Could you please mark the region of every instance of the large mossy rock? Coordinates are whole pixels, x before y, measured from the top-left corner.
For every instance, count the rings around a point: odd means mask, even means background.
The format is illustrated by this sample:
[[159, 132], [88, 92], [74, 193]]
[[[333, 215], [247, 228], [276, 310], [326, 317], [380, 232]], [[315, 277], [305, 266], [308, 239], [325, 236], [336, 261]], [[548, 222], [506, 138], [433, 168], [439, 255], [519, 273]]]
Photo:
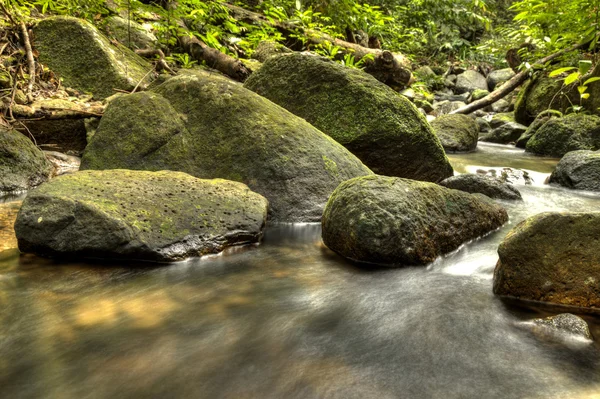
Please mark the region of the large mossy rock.
[[516, 122], [510, 122], [495, 128], [490, 132], [484, 135], [480, 135], [480, 141], [495, 143], [500, 144], [509, 144], [514, 143], [524, 134], [527, 129], [527, 127]]
[[0, 127], [0, 194], [5, 193], [24, 191], [36, 186], [46, 181], [49, 177], [52, 171], [52, 166], [45, 156], [43, 152], [34, 145], [32, 141], [19, 132], [12, 130], [8, 130]]
[[598, 248], [598, 237], [600, 237], [600, 212], [593, 213], [542, 213], [529, 218], [518, 225], [507, 235], [498, 248], [499, 259], [494, 274], [494, 293], [498, 295], [565, 305], [583, 307], [600, 308], [600, 252]]
[[566, 90], [563, 95], [560, 93], [563, 88], [563, 81], [556, 78], [550, 78], [546, 76], [541, 76], [527, 82], [520, 91], [515, 106], [515, 117], [516, 121], [524, 125], [529, 126], [540, 113], [549, 109], [557, 110], [563, 113], [574, 104], [579, 103], [579, 96], [576, 89], [572, 90]]
[[499, 227], [508, 220], [506, 210], [485, 196], [475, 195], [445, 188], [432, 183], [376, 175], [352, 179], [341, 184], [332, 195], [327, 204], [322, 219], [323, 241], [330, 249], [351, 260], [388, 266], [417, 265], [432, 262], [436, 257], [454, 250], [464, 243]]
[[245, 86], [301, 117], [346, 147], [376, 173], [393, 176], [437, 182], [453, 174], [452, 169], [440, 143], [425, 119], [411, 102], [371, 76], [359, 70], [349, 68], [320, 57], [308, 56], [296, 53], [268, 59], [260, 70], [249, 77]]
[[468, 152], [476, 150], [479, 133], [479, 125], [474, 119], [466, 115], [457, 114], [451, 115], [444, 115], [437, 118], [431, 123], [433, 130], [440, 140], [444, 149], [448, 152]]
[[171, 78], [153, 91], [123, 96], [112, 101], [108, 106], [98, 128], [82, 158], [82, 169], [111, 169], [115, 168], [157, 170], [165, 169], [182, 171], [201, 178], [223, 178], [246, 183], [253, 190], [267, 197], [270, 203], [270, 217], [276, 221], [319, 221], [327, 199], [340, 182], [358, 176], [372, 174], [370, 170], [342, 146], [300, 118], [236, 83], [209, 72], [196, 72]]
[[600, 151], [592, 151], [582, 150], [567, 153], [560, 161], [551, 175], [549, 179], [549, 183], [558, 184], [565, 187], [575, 189], [593, 191], [600, 191]]
[[485, 175], [473, 174], [463, 174], [448, 178], [438, 184], [447, 188], [454, 189], [474, 194], [475, 193], [479, 193], [495, 199], [514, 200], [521, 200], [522, 198], [521, 194], [514, 186], [499, 178]]
[[141, 25], [135, 21], [117, 16], [112, 16], [105, 19], [105, 23], [104, 30], [109, 37], [113, 37], [128, 48], [137, 49], [149, 49], [157, 47], [158, 41], [155, 35], [149, 32]]
[[24, 201], [15, 223], [15, 229], [20, 251], [53, 257], [120, 258], [167, 262], [218, 252], [229, 246], [256, 242], [260, 240], [267, 215], [267, 200], [243, 184], [220, 179], [210, 180], [198, 179], [184, 173], [167, 171], [155, 172], [120, 170], [104, 171], [85, 171], [59, 177], [31, 192]]
[[520, 136], [516, 143], [516, 147], [521, 148], [526, 148], [527, 143], [534, 134], [547, 122], [552, 119], [560, 118], [564, 115], [560, 111], [552, 110], [547, 110], [539, 114], [535, 119], [528, 127], [526, 131]]
[[572, 114], [562, 118], [549, 120], [542, 126], [537, 131], [528, 141], [526, 145], [526, 151], [539, 155], [543, 155], [561, 157], [570, 151], [583, 150], [596, 150], [600, 149], [600, 117], [592, 115], [576, 114]]
[[149, 83], [148, 72], [153, 66], [125, 46], [113, 44], [96, 29], [92, 24], [80, 19], [60, 16], [42, 19], [35, 28], [35, 40], [34, 45], [39, 54], [40, 61], [46, 65], [62, 79], [65, 86], [92, 93], [95, 98], [102, 99], [115, 94], [115, 89], [130, 91], [140, 83], [140, 88], [144, 88]]

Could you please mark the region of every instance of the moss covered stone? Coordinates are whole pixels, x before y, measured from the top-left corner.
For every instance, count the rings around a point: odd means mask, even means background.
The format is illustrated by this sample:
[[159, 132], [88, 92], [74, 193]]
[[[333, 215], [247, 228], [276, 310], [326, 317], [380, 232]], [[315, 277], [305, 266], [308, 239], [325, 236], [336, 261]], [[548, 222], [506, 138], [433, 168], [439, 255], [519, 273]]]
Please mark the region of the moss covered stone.
[[210, 180], [197, 179], [184, 173], [167, 171], [155, 172], [120, 170], [104, 171], [85, 171], [59, 177], [31, 192], [23, 203], [15, 224], [15, 230], [20, 250], [46, 256], [127, 258], [154, 261], [172, 261], [221, 251], [227, 246], [256, 242], [261, 238], [267, 215], [267, 200], [243, 184], [220, 179]]
[[114, 38], [127, 47], [133, 49], [140, 49], [153, 48], [157, 46], [158, 42], [157, 38], [151, 33], [146, 30], [143, 26], [136, 22], [119, 16], [112, 16], [105, 19], [104, 31], [106, 32], [107, 36]]
[[115, 93], [114, 89], [131, 90], [140, 82], [142, 89], [149, 82], [147, 74], [152, 68], [150, 64], [133, 52], [124, 46], [113, 44], [92, 25], [85, 21], [70, 17], [52, 17], [41, 20], [35, 28], [35, 41], [34, 45], [38, 52], [40, 61], [56, 73], [63, 81], [65, 86], [72, 87], [81, 91], [93, 93], [94, 97], [99, 99], [109, 97]]
[[592, 151], [583, 150], [579, 151], [573, 151], [568, 153], [562, 158], [549, 178], [549, 182], [563, 186], [568, 188], [584, 190], [600, 192], [600, 151]]
[[467, 152], [476, 150], [479, 133], [479, 126], [475, 120], [467, 115], [457, 114], [451, 115], [443, 115], [432, 121], [431, 125], [435, 133], [440, 140], [445, 150], [451, 152]]
[[534, 154], [561, 157], [570, 151], [583, 150], [596, 150], [600, 149], [600, 117], [592, 115], [576, 114], [572, 114], [562, 118], [549, 120], [542, 126], [537, 131], [528, 141], [526, 145], [526, 151]]
[[598, 237], [600, 237], [600, 212], [592, 213], [542, 213], [529, 218], [518, 225], [507, 235], [498, 248], [499, 259], [494, 274], [494, 294], [529, 300], [541, 301], [571, 306], [600, 308], [600, 251], [598, 251]]
[[303, 118], [347, 148], [377, 173], [429, 181], [439, 181], [452, 174], [452, 169], [440, 143], [425, 119], [411, 102], [374, 78], [360, 70], [348, 68], [323, 58], [298, 54], [292, 54], [268, 59], [257, 73], [252, 74], [246, 82], [245, 86]]
[[278, 221], [319, 221], [328, 197], [341, 181], [373, 173], [342, 146], [303, 120], [236, 83], [212, 73], [198, 71], [171, 78], [151, 92], [138, 93], [117, 98], [109, 104], [94, 136], [87, 148], [82, 159], [82, 169], [107, 169], [118, 168], [156, 170], [168, 169], [182, 171], [201, 178], [223, 178], [243, 182], [269, 199], [271, 219]]
[[546, 110], [551, 109], [557, 110], [564, 113], [573, 104], [579, 103], [579, 96], [576, 89], [572, 90], [567, 90], [564, 95], [559, 93], [563, 88], [563, 81], [556, 78], [550, 78], [546, 76], [541, 76], [529, 81], [524, 85], [519, 93], [515, 106], [515, 117], [516, 121], [527, 126], [541, 113]]
[[479, 193], [487, 196], [491, 198], [509, 200], [521, 200], [522, 198], [520, 193], [514, 186], [499, 178], [485, 175], [475, 174], [463, 174], [448, 178], [441, 182], [439, 184], [445, 187], [471, 193]]
[[0, 127], [0, 194], [5, 193], [23, 191], [36, 186], [42, 183], [48, 179], [52, 171], [52, 166], [46, 158], [43, 152], [39, 149], [26, 137], [17, 131], [4, 129]]
[[541, 112], [529, 126], [525, 132], [520, 136], [516, 143], [516, 147], [521, 148], [526, 148], [526, 145], [529, 140], [544, 124], [550, 120], [562, 117], [563, 115], [560, 111], [554, 110], [547, 110], [542, 112]]
[[454, 250], [464, 243], [499, 227], [508, 220], [506, 210], [486, 197], [448, 189], [432, 183], [376, 175], [356, 178], [342, 183], [331, 196], [324, 211], [322, 223], [324, 243], [332, 250], [349, 259], [361, 262], [392, 266], [423, 264], [431, 262], [438, 256]]

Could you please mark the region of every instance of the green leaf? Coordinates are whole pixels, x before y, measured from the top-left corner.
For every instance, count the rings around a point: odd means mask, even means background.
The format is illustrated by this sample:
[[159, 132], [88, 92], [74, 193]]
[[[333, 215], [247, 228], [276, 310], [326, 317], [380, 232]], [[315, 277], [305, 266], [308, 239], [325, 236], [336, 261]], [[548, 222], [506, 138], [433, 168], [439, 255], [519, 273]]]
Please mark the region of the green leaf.
[[582, 84], [586, 85], [590, 85], [589, 84], [600, 80], [600, 77], [593, 77], [588, 79]]
[[582, 95], [584, 94], [588, 87], [584, 85], [582, 85], [577, 87], [579, 94]]
[[588, 72], [591, 68], [592, 66], [592, 62], [589, 60], [580, 60], [579, 63], [579, 71], [581, 75], [583, 75]]
[[573, 72], [565, 78], [564, 83], [565, 86], [567, 86], [573, 83], [579, 79], [581, 75], [580, 74], [579, 72]]
[[554, 77], [559, 75], [565, 72], [576, 69], [575, 67], [562, 67], [564, 68], [559, 68], [551, 72], [550, 71], [549, 77]]
[[590, 93], [583, 93], [585, 94], [581, 94], [581, 98], [584, 99], [588, 99], [590, 97]]

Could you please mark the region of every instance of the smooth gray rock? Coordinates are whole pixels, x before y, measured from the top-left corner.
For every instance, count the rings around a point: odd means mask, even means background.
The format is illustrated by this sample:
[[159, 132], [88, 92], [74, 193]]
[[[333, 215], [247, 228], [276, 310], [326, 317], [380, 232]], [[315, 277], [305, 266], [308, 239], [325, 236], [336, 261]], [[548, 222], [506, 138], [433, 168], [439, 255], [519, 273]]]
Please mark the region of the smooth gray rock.
[[549, 179], [549, 183], [557, 184], [572, 189], [584, 190], [600, 192], [600, 151], [596, 151], [580, 150], [567, 153], [560, 161], [551, 175]]
[[477, 89], [488, 90], [488, 86], [486, 80], [484, 76], [478, 72], [473, 70], [468, 70], [458, 76], [456, 84], [456, 91], [459, 93], [472, 92]]
[[463, 174], [448, 178], [441, 182], [439, 184], [445, 187], [471, 193], [479, 193], [495, 199], [514, 200], [522, 200], [522, 197], [520, 193], [513, 185], [506, 182], [500, 178], [477, 174]]
[[496, 87], [509, 80], [516, 74], [511, 68], [504, 68], [506, 69], [501, 69], [490, 72], [486, 80], [489, 88], [492, 92]]

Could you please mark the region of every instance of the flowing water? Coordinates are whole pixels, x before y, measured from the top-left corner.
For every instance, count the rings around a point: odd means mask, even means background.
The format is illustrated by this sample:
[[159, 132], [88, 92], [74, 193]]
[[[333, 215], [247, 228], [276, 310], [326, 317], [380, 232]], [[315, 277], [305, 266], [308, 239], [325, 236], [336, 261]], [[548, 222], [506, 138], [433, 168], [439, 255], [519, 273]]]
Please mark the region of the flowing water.
[[[345, 261], [322, 245], [318, 224], [270, 226], [261, 245], [237, 249], [222, 255], [158, 267], [145, 265], [64, 263], [18, 254], [10, 226], [19, 203], [0, 204], [0, 398], [371, 398], [600, 398], [600, 344], [570, 337], [542, 335], [530, 328], [529, 319], [551, 314], [547, 310], [509, 304], [492, 295], [492, 274], [497, 258], [496, 249], [504, 234], [523, 218], [544, 211], [582, 211], [599, 209], [600, 197], [542, 185], [557, 160], [530, 157], [510, 147], [482, 145], [477, 153], [451, 156], [457, 172], [509, 168], [528, 169], [533, 185], [517, 184], [525, 201], [505, 204], [511, 217], [508, 226], [468, 245], [428, 266], [380, 270], [361, 268]], [[583, 315], [600, 341], [600, 324], [594, 316]]]

